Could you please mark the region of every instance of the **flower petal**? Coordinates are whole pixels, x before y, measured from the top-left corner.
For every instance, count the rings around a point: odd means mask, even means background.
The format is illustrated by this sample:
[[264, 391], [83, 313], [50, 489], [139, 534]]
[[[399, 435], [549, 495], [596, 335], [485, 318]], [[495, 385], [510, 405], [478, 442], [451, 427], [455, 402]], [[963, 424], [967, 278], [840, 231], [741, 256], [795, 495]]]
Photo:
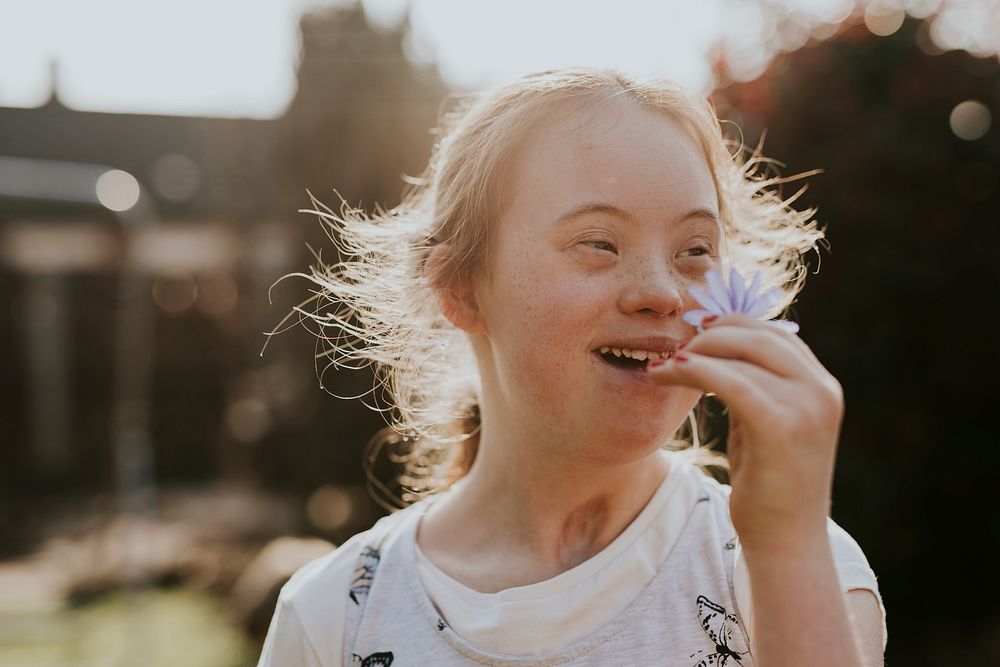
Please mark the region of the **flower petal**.
[[693, 285], [688, 287], [689, 292], [703, 307], [716, 314], [721, 315], [726, 313], [725, 307], [716, 300], [714, 295], [705, 290], [701, 285]]
[[744, 278], [738, 272], [735, 267], [731, 267], [730, 273], [729, 288], [730, 301], [734, 312], [743, 312], [744, 300], [746, 289]]
[[728, 290], [721, 276], [718, 272], [711, 270], [705, 274], [710, 290], [712, 296], [719, 305], [721, 310], [720, 314], [733, 313], [733, 309]]
[[745, 311], [750, 317], [756, 318], [760, 318], [780, 302], [781, 296], [781, 290], [778, 288], [771, 288], [771, 289], [755, 298]]
[[745, 296], [744, 308], [749, 309], [750, 306], [757, 297], [757, 290], [759, 289], [762, 273], [759, 269], [755, 274]]
[[682, 319], [692, 326], [696, 326], [699, 332], [702, 331], [702, 321], [707, 315], [714, 314], [707, 310], [689, 310], [682, 314]]

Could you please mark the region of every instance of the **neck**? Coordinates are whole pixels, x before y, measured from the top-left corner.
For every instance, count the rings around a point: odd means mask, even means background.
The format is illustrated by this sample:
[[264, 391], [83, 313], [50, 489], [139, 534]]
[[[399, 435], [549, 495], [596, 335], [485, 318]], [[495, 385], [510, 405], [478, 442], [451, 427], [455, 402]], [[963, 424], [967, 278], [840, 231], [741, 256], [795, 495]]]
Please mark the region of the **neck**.
[[[668, 464], [658, 450], [637, 461], [612, 465], [599, 461], [571, 460], [562, 455], [548, 460], [532, 448], [499, 447], [487, 445], [480, 450], [483, 457], [469, 473], [466, 499], [475, 503], [481, 516], [485, 513], [508, 540], [564, 565], [568, 568], [599, 552], [618, 536], [642, 510], [666, 476]], [[502, 450], [506, 456], [496, 456]]]
[[424, 552], [446, 573], [478, 590], [503, 588], [542, 581], [574, 567], [606, 548], [636, 518], [666, 477], [669, 464], [657, 448], [637, 460], [621, 461], [573, 456], [556, 447], [539, 447], [536, 439], [516, 438], [505, 432], [503, 442], [492, 441], [488, 430], [484, 430], [476, 461], [465, 479], [430, 509], [423, 520], [417, 540]]

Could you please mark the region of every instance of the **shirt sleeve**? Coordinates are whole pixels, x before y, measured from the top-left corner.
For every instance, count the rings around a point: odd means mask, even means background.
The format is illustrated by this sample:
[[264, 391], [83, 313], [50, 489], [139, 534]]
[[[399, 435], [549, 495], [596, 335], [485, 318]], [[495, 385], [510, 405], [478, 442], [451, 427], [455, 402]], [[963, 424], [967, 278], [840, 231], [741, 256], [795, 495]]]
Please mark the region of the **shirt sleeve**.
[[341, 667], [343, 663], [345, 612], [355, 563], [361, 543], [362, 533], [353, 537], [329, 554], [307, 564], [298, 570], [282, 588], [257, 667]]
[[[856, 589], [867, 589], [872, 591], [876, 598], [881, 612], [883, 631], [883, 652], [887, 645], [886, 611], [878, 588], [877, 579], [861, 548], [850, 534], [828, 517], [827, 522], [828, 534], [841, 590], [845, 592]], [[753, 616], [751, 602], [750, 580], [749, 573], [739, 542], [737, 542], [733, 583], [737, 607], [747, 634], [748, 641], [752, 633]]]
[[283, 589], [270, 624], [261, 655], [257, 667], [325, 667], [312, 643], [291, 601], [287, 598]]

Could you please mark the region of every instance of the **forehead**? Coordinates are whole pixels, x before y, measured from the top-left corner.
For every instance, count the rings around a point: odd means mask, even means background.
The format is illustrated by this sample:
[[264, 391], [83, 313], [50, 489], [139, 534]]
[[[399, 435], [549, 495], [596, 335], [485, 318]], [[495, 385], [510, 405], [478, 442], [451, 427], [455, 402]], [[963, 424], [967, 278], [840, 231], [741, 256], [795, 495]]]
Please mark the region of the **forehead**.
[[568, 209], [585, 201], [601, 201], [626, 210], [637, 217], [669, 218], [675, 214], [701, 208], [718, 213], [718, 199], [714, 180], [703, 149], [680, 122], [664, 114], [626, 101], [595, 105], [563, 115], [533, 131], [522, 143], [509, 165], [508, 214], [520, 221], [553, 220]]

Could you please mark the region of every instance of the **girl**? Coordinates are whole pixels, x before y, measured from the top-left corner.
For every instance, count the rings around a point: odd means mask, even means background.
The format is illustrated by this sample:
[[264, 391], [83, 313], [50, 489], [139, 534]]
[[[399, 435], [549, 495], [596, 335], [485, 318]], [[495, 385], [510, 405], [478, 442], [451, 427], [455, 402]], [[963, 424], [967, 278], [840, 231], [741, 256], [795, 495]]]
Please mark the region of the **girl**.
[[[706, 286], [707, 277], [758, 274], [767, 317], [786, 309], [804, 282], [802, 255], [824, 237], [808, 211], [797, 212], [768, 187], [783, 180], [755, 175], [764, 158], [731, 156], [709, 103], [669, 82], [637, 83], [614, 71], [573, 69], [542, 72], [479, 96], [446, 120], [425, 176], [396, 209], [367, 218], [358, 210], [316, 211], [329, 225], [344, 261], [313, 268], [311, 277], [333, 310], [306, 313], [323, 327], [333, 366], [352, 360], [375, 364], [398, 413], [387, 440], [404, 446], [410, 504], [298, 572], [282, 590], [260, 665], [552, 665], [556, 664], [781, 665], [881, 665], [886, 636], [877, 581], [857, 543], [828, 517], [836, 445], [844, 408], [840, 386], [790, 328], [739, 312], [701, 319], [700, 306], [724, 313], [720, 285]], [[724, 457], [699, 446], [694, 409], [707, 392], [728, 405], [730, 487], [701, 472], [708, 465], [725, 465]], [[732, 283], [737, 303], [751, 299]]]

